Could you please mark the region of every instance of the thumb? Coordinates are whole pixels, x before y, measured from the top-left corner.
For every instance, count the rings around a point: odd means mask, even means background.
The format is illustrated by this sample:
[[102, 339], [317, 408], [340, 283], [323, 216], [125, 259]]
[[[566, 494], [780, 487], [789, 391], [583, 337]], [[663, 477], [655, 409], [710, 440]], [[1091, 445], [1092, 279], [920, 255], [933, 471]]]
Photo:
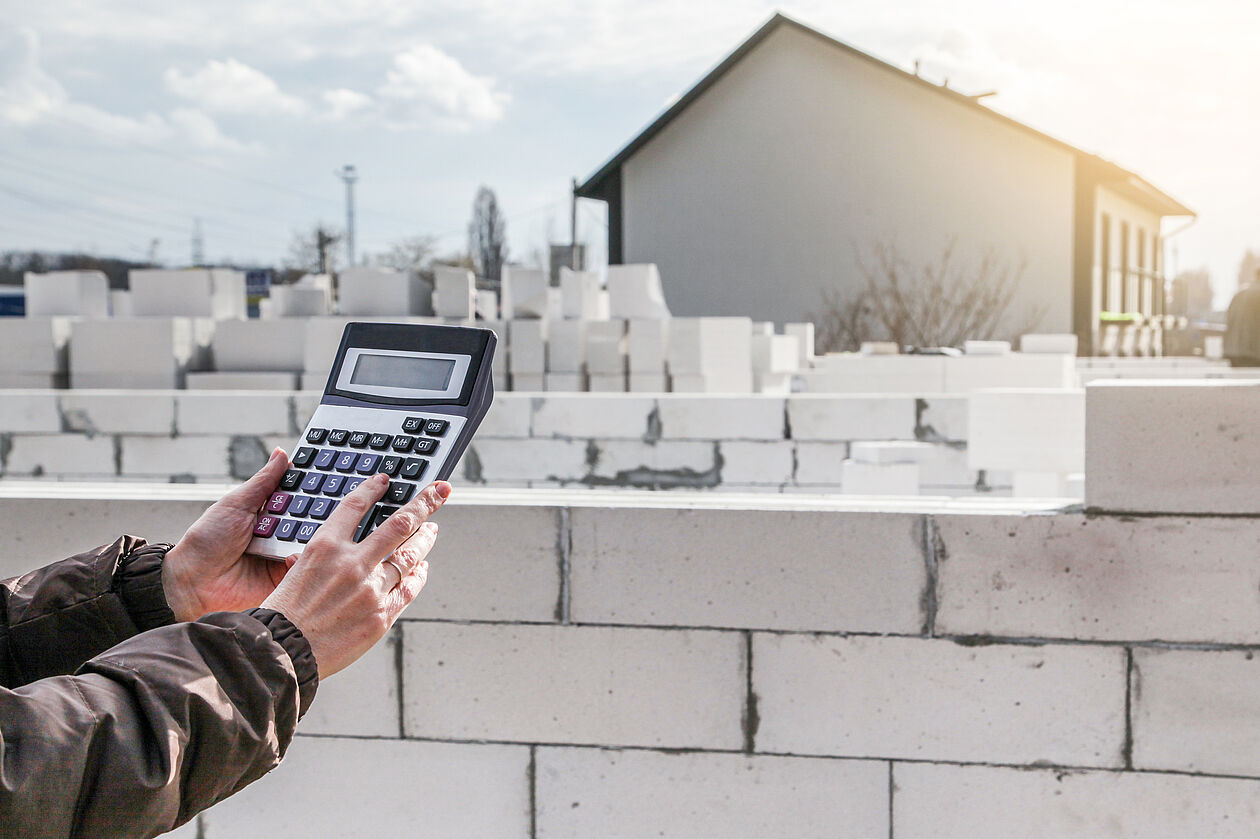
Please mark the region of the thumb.
[[258, 472], [238, 487], [224, 496], [219, 503], [252, 512], [258, 509], [275, 490], [288, 467], [288, 459], [283, 450], [277, 447], [272, 452], [268, 460]]

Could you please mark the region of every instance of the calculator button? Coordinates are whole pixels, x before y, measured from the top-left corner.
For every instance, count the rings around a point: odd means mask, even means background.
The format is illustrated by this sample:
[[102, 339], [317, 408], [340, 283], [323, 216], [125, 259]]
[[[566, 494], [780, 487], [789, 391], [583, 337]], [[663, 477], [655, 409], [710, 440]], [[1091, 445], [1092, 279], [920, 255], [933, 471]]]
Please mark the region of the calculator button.
[[320, 525], [312, 522], [304, 522], [299, 525], [296, 532], [296, 538], [298, 542], [305, 544], [314, 536]]
[[276, 530], [274, 535], [278, 540], [289, 541], [293, 540], [300, 523], [293, 519], [283, 519], [280, 523]]
[[318, 472], [309, 472], [301, 485], [302, 491], [309, 493], [318, 493], [326, 476]]
[[354, 431], [349, 434], [347, 445], [353, 448], [365, 448], [368, 442], [369, 436], [368, 432], [358, 431]]
[[359, 456], [354, 452], [341, 452], [338, 456], [335, 462], [335, 469], [340, 472], [347, 473], [354, 471], [355, 466]]
[[388, 448], [392, 439], [389, 434], [372, 434], [369, 438], [368, 444], [370, 448], [377, 450], [384, 450]]
[[402, 430], [408, 434], [419, 434], [424, 424], [425, 420], [420, 417], [407, 417], [402, 424]]
[[395, 512], [400, 508], [386, 505], [377, 505], [375, 510], [373, 522], [375, 526], [379, 526]]
[[257, 537], [267, 538], [272, 535], [280, 521], [279, 517], [272, 515], [260, 515], [257, 520], [253, 533]]
[[420, 459], [407, 459], [404, 464], [400, 472], [399, 476], [409, 480], [418, 480], [423, 473], [427, 465], [427, 461]]
[[328, 445], [341, 446], [345, 445], [348, 436], [350, 432], [342, 429], [335, 429], [330, 431], [327, 439]]
[[419, 454], [427, 455], [432, 453], [438, 445], [438, 441], [430, 438], [418, 438], [413, 447], [413, 452]]
[[265, 506], [266, 510], [271, 513], [278, 514], [284, 513], [293, 497], [290, 493], [276, 492], [270, 498]]
[[319, 428], [312, 428], [307, 431], [306, 438], [306, 442], [313, 444], [319, 444], [323, 442], [328, 433], [327, 429]]
[[343, 490], [343, 494], [347, 495], [357, 489], [366, 478], [364, 477], [348, 477]]
[[280, 483], [281, 489], [289, 491], [296, 490], [301, 484], [301, 482], [305, 476], [305, 473], [296, 469], [288, 469], [285, 473]]
[[310, 506], [313, 499], [309, 496], [301, 495], [303, 496], [296, 496], [290, 503], [288, 511], [288, 515], [299, 516], [305, 516]]
[[340, 495], [345, 481], [345, 477], [340, 475], [329, 475], [325, 477], [321, 490], [324, 495], [331, 496], [336, 496]]
[[323, 470], [330, 470], [338, 455], [337, 451], [330, 449], [321, 449], [315, 458], [313, 464], [316, 469]]
[[416, 438], [405, 435], [398, 435], [393, 438], [392, 443], [392, 448], [398, 452], [409, 452], [415, 442]]
[[326, 498], [317, 498], [312, 501], [310, 508], [310, 515], [312, 519], [325, 520], [335, 507], [335, 503], [332, 499]]
[[308, 447], [303, 447], [297, 449], [292, 459], [293, 466], [299, 468], [307, 468], [312, 462], [317, 453], [316, 449]]
[[386, 456], [381, 459], [378, 472], [392, 477], [398, 474], [403, 462], [403, 458], [396, 456]]
[[381, 458], [380, 455], [366, 453], [359, 456], [353, 470], [361, 475], [370, 475], [375, 473], [377, 465]]
[[409, 500], [415, 489], [415, 485], [407, 482], [391, 482], [385, 498], [392, 503], [401, 505], [405, 503]]
[[425, 424], [424, 433], [433, 436], [441, 436], [445, 434], [449, 426], [449, 421], [443, 420], [430, 419]]

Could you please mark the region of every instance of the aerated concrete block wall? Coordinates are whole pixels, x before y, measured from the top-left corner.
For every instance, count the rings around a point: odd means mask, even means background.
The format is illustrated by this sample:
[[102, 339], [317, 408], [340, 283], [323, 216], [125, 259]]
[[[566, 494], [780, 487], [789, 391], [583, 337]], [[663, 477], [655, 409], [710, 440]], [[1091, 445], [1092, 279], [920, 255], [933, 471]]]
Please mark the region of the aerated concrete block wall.
[[[838, 492], [843, 490], [842, 466], [854, 441], [919, 441], [919, 491], [929, 495], [1009, 494], [1010, 474], [979, 471], [967, 465], [967, 398], [960, 395], [763, 395], [515, 394], [499, 394], [455, 476], [461, 482], [496, 487], [615, 487], [790, 492]], [[0, 391], [0, 476], [6, 479], [115, 480], [215, 482], [246, 477], [262, 464], [273, 445], [291, 450], [321, 394], [244, 391]]]
[[[734, 506], [690, 495], [624, 494], [616, 506], [597, 504], [590, 495], [463, 490], [444, 511], [428, 587], [386, 639], [350, 669], [325, 681], [284, 763], [274, 773], [205, 813], [181, 835], [217, 839], [247, 836], [577, 839], [650, 836], [947, 839], [986, 837], [1255, 837], [1260, 804], [1260, 517], [1091, 514], [1038, 515], [852, 512], [821, 501]], [[210, 500], [204, 487], [171, 488], [163, 501], [124, 485], [95, 500], [87, 488], [0, 484], [0, 576], [6, 576], [132, 529], [156, 539], [174, 539]]]

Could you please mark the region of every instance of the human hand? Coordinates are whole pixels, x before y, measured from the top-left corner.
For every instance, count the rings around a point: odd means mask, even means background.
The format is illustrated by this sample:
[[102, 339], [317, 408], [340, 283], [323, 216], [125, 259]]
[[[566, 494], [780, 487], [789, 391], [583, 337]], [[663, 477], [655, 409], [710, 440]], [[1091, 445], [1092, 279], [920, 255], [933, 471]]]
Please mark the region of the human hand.
[[162, 571], [163, 586], [167, 601], [178, 621], [190, 621], [213, 611], [238, 611], [259, 606], [285, 576], [286, 563], [246, 554], [260, 508], [277, 488], [288, 466], [288, 457], [277, 447], [259, 472], [211, 506], [189, 529], [165, 558]]
[[352, 541], [358, 523], [386, 491], [389, 481], [385, 475], [374, 475], [345, 498], [306, 546], [300, 559], [289, 559], [289, 572], [262, 605], [283, 613], [307, 638], [318, 667], [320, 680], [350, 665], [384, 636], [404, 608], [414, 600], [426, 582], [428, 565], [425, 559], [436, 539], [437, 525], [426, 520], [444, 503], [452, 488], [443, 480], [432, 484], [392, 515], [359, 544]]

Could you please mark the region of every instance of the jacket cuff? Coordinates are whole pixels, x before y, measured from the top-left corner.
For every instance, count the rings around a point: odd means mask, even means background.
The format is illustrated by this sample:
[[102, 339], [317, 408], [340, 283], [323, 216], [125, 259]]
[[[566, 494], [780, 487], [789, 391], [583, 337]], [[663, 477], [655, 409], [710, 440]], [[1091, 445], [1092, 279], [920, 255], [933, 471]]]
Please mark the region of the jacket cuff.
[[141, 542], [139, 547], [124, 555], [120, 560], [115, 584], [123, 603], [139, 632], [143, 632], [175, 623], [175, 616], [167, 602], [162, 582], [162, 567], [166, 554], [173, 546], [167, 543], [147, 544]]
[[299, 690], [299, 719], [305, 714], [313, 700], [318, 686], [318, 670], [316, 661], [308, 641], [295, 624], [278, 611], [264, 608], [253, 608], [243, 612], [264, 624], [271, 633], [274, 640], [283, 647], [292, 661], [296, 673]]

